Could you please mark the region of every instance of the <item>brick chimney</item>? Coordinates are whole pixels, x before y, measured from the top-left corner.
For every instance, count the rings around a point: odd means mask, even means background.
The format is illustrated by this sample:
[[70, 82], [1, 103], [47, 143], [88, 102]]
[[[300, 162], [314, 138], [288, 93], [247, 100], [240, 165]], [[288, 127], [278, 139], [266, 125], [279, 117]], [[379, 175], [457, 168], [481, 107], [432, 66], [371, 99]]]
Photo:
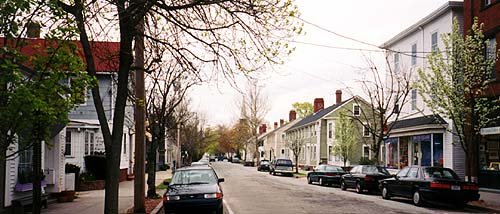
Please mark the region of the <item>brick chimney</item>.
[[289, 122], [291, 122], [295, 120], [296, 118], [296, 114], [295, 110], [290, 110], [289, 115]]
[[26, 34], [28, 38], [40, 38], [41, 27], [40, 24], [34, 22], [30, 22], [27, 27], [27, 31]]
[[336, 104], [340, 104], [342, 101], [342, 91], [340, 90], [336, 90], [335, 94], [336, 96]]
[[323, 98], [315, 98], [314, 101], [314, 113], [316, 113], [324, 108], [324, 102]]
[[280, 119], [280, 126], [281, 128], [284, 124], [284, 119]]
[[274, 129], [277, 129], [278, 127], [278, 122], [274, 122]]
[[267, 125], [266, 124], [262, 124], [262, 133], [266, 133], [267, 131]]

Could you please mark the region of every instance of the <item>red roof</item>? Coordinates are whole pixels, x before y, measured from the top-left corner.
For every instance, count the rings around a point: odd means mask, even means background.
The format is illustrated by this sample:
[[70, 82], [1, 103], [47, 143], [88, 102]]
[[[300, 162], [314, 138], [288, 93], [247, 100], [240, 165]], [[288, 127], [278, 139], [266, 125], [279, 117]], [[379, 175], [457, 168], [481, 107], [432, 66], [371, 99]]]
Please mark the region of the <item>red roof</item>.
[[[119, 63], [119, 42], [91, 42], [91, 46], [94, 60], [96, 67], [96, 72], [114, 72], [118, 71]], [[28, 56], [38, 53], [43, 53], [42, 51], [49, 45], [57, 45], [51, 41], [43, 39], [24, 39], [22, 40], [27, 43], [21, 48], [21, 53]], [[76, 40], [80, 55], [85, 62], [85, 60], [82, 46], [79, 41]], [[0, 37], [0, 47], [5, 46], [3, 37]]]

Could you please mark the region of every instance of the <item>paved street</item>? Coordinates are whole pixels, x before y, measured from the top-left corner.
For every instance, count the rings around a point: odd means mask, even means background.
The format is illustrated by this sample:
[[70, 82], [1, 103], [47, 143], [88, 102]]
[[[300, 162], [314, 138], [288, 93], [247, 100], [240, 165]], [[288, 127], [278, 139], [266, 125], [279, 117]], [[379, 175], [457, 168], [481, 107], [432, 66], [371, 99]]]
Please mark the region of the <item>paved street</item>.
[[441, 205], [436, 205], [423, 208], [414, 206], [408, 199], [384, 200], [379, 195], [362, 195], [358, 194], [353, 191], [342, 191], [338, 188], [330, 187], [324, 187], [316, 185], [309, 185], [304, 177], [299, 179], [290, 177], [274, 176], [264, 172], [259, 172], [253, 167], [245, 167], [239, 164], [234, 164], [226, 162], [216, 162], [211, 164], [217, 172], [219, 176], [225, 178], [225, 182], [222, 184], [224, 192], [225, 209], [225, 213], [245, 214], [268, 213], [276, 214], [281, 213], [291, 214], [302, 213], [444, 213], [486, 213], [492, 211], [470, 206], [460, 210], [449, 206]]

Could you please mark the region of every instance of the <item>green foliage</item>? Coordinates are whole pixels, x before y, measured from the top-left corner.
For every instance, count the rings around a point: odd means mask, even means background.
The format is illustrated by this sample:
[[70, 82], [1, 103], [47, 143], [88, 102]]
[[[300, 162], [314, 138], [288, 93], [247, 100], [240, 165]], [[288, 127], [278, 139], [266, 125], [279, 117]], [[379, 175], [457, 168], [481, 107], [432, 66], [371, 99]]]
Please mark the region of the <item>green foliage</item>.
[[354, 147], [357, 141], [359, 133], [355, 127], [353, 122], [350, 117], [345, 115], [344, 113], [340, 112], [339, 115], [339, 119], [335, 123], [335, 142], [332, 148], [334, 154], [340, 157], [344, 163], [344, 167], [347, 161], [351, 160], [352, 155], [354, 150]]
[[373, 165], [377, 164], [377, 161], [374, 159], [370, 159], [366, 157], [361, 157], [359, 161], [359, 165]]
[[296, 102], [292, 104], [292, 105], [294, 109], [297, 113], [299, 118], [303, 118], [313, 113], [313, 105], [309, 102]]
[[[499, 103], [497, 99], [488, 99], [485, 95], [488, 85], [488, 80], [495, 63], [495, 59], [486, 57], [483, 49], [489, 44], [485, 40], [482, 31], [482, 25], [478, 24], [476, 18], [471, 29], [465, 37], [461, 33], [456, 19], [453, 23], [453, 30], [451, 34], [442, 36], [445, 47], [444, 50], [437, 50], [428, 56], [429, 70], [419, 70], [420, 81], [416, 85], [426, 103], [434, 113], [444, 116], [453, 122], [454, 130], [448, 130], [457, 136], [462, 147], [467, 154], [473, 145], [472, 138], [466, 139], [469, 137], [478, 135], [481, 128], [494, 121], [498, 121], [500, 115], [496, 114], [500, 107]], [[467, 128], [472, 126], [472, 131]]]

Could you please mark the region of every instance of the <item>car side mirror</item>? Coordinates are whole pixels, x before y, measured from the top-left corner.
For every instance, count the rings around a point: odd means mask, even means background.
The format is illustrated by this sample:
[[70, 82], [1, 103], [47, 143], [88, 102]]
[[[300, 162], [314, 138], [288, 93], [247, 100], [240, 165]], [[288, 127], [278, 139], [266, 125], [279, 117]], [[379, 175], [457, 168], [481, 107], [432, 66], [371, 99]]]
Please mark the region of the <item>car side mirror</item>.
[[394, 176], [396, 180], [399, 180], [400, 176], [396, 175]]
[[169, 184], [169, 182], [167, 181], [163, 181], [163, 185], [168, 186]]
[[218, 178], [218, 182], [220, 183], [225, 181], [225, 179], [223, 178]]

